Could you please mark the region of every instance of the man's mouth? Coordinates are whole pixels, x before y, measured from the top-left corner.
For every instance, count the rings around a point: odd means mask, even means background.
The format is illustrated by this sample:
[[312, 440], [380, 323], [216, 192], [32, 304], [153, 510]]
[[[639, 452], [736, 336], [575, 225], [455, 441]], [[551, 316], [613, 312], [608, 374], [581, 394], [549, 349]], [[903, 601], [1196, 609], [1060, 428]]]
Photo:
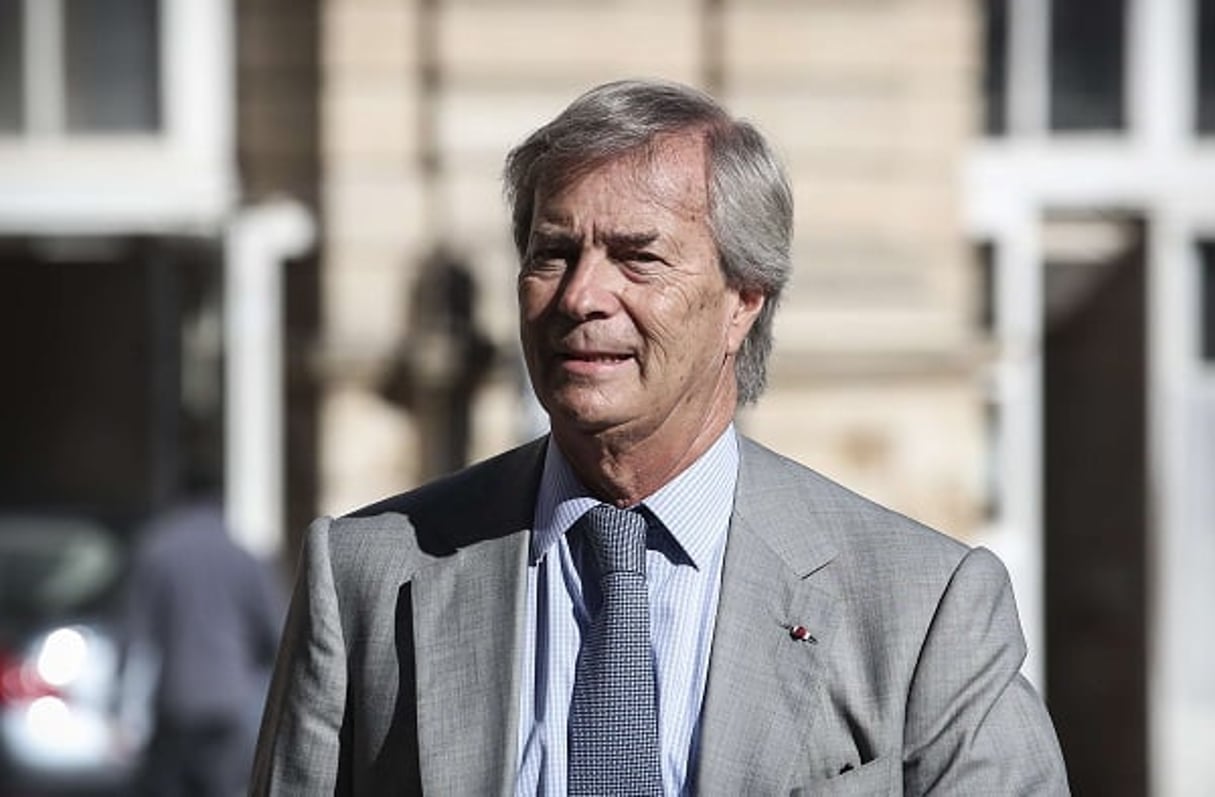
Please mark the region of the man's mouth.
[[631, 354], [622, 352], [594, 350], [572, 350], [565, 349], [556, 351], [558, 367], [568, 375], [592, 378], [607, 376], [634, 359]]
[[566, 351], [559, 354], [560, 358], [564, 360], [570, 361], [594, 363], [604, 363], [609, 364], [624, 361], [632, 357], [628, 354], [609, 352], [572, 352]]

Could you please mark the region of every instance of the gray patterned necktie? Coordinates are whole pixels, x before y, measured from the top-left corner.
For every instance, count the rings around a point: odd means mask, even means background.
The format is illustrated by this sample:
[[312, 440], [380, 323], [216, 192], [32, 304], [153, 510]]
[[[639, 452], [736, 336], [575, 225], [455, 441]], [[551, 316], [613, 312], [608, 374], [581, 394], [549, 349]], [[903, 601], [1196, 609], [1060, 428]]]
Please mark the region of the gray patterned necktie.
[[648, 592], [646, 584], [646, 519], [638, 513], [600, 503], [584, 516], [586, 539], [597, 561], [602, 600], [578, 656], [569, 721], [568, 794], [573, 795], [659, 795], [663, 793], [659, 749], [656, 690], [650, 651]]

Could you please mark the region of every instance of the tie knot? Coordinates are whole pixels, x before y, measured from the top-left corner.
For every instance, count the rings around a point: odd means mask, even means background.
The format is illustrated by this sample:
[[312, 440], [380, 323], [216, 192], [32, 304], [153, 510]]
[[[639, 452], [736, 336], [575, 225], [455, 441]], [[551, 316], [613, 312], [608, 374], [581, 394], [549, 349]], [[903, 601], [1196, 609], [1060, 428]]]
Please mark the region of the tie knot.
[[594, 553], [601, 577], [618, 572], [630, 572], [645, 575], [645, 566], [647, 521], [639, 512], [621, 509], [605, 504], [599, 504], [588, 511], [585, 515], [588, 527], [587, 538]]

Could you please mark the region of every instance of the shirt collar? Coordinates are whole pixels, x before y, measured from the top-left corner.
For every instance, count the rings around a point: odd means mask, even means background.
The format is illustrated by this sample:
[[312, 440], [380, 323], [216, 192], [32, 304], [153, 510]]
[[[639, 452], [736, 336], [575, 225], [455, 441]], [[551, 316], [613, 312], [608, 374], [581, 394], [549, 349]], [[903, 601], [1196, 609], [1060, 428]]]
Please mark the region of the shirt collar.
[[[645, 505], [667, 530], [697, 568], [702, 567], [718, 546], [727, 530], [733, 505], [739, 460], [737, 436], [732, 423], [704, 454], [673, 479], [643, 501]], [[531, 563], [537, 563], [555, 542], [587, 511], [601, 502], [582, 484], [550, 434], [537, 499], [531, 543]]]

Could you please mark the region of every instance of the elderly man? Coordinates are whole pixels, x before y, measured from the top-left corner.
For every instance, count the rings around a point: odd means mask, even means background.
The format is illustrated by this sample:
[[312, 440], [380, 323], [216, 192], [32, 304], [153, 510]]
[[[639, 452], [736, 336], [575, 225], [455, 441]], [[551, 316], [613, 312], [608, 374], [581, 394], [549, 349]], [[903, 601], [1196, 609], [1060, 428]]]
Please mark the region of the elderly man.
[[1019, 672], [1025, 650], [1006, 573], [992, 554], [966, 547], [872, 503], [735, 433], [735, 409], [762, 393], [774, 310], [790, 268], [791, 194], [784, 174], [762, 137], [698, 91], [664, 83], [618, 82], [590, 90], [510, 154], [505, 173], [520, 264], [518, 283], [521, 340], [534, 390], [551, 421], [551, 435], [434, 483], [311, 528], [259, 745], [256, 794], [807, 794], [1064, 794], [1068, 786], [1057, 742], [1043, 705]]

